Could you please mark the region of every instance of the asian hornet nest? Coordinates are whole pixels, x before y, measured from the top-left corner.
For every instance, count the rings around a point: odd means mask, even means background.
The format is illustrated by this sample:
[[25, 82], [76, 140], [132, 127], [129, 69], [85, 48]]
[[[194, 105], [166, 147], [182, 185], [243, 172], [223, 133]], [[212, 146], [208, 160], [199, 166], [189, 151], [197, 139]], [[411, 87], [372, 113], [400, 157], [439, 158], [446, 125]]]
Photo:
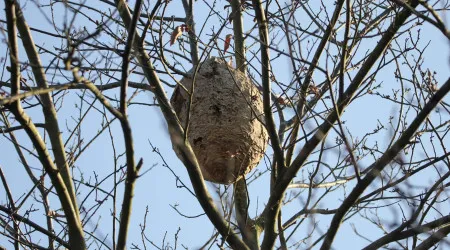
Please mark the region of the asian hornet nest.
[[[263, 104], [259, 91], [249, 78], [241, 72], [231, 67], [223, 60], [219, 58], [210, 58], [201, 64], [200, 68], [195, 76], [194, 87], [190, 112], [188, 135], [188, 139], [198, 160], [204, 179], [218, 184], [230, 184], [235, 182], [251, 171], [259, 162], [263, 156], [268, 143], [268, 134], [262, 122], [263, 118]], [[193, 79], [185, 77], [180, 82], [186, 89], [179, 86], [176, 87], [172, 96], [171, 102], [180, 120], [182, 126], [185, 128], [188, 110], [189, 94], [185, 90], [191, 91]], [[195, 67], [189, 73], [194, 76]]]

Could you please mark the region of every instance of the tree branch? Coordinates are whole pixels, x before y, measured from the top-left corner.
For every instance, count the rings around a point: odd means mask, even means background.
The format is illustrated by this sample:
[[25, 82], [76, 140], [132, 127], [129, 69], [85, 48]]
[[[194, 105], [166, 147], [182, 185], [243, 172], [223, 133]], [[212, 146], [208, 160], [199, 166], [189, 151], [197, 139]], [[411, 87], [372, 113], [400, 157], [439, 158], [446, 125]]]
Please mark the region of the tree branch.
[[[71, 248], [75, 250], [81, 249], [85, 249], [85, 245], [83, 236], [83, 232], [76, 203], [73, 203], [74, 193], [71, 194], [62, 176], [62, 171], [55, 166], [52, 160], [44, 142], [30, 118], [24, 111], [19, 101], [7, 106], [15, 116], [16, 120], [24, 127], [38, 154], [41, 162], [44, 168], [49, 175], [56, 190], [67, 220], [69, 232], [69, 239]], [[17, 23], [19, 31], [24, 32], [26, 25], [15, 1], [5, 1], [8, 33], [8, 39], [10, 50], [12, 88], [12, 95], [18, 94], [20, 87], [20, 70], [18, 62], [18, 51], [17, 36], [15, 27]], [[34, 49], [32, 41], [26, 32], [22, 35], [22, 40], [27, 51]], [[33, 56], [33, 54], [28, 54], [30, 60], [35, 63], [39, 63], [39, 59]], [[57, 138], [52, 139], [61, 139], [59, 133]], [[43, 75], [36, 74], [36, 78]], [[16, 14], [18, 21], [16, 24]], [[55, 154], [58, 152], [56, 149]]]
[[[140, 41], [139, 37], [136, 33], [136, 38], [133, 46], [137, 54], [137, 58], [150, 84], [154, 89], [154, 92], [167, 123], [174, 150], [178, 151], [182, 162], [186, 167], [197, 197], [200, 204], [211, 221], [220, 233], [233, 248], [238, 249], [249, 249], [231, 230], [228, 224], [220, 214], [213, 202], [212, 198], [208, 192], [202, 176], [200, 168], [192, 149], [188, 141], [183, 140], [184, 132], [174, 111], [172, 108], [148, 55], [142, 46], [138, 41]], [[131, 16], [125, 1], [121, 0], [115, 0], [116, 6], [125, 25], [129, 25], [131, 21]]]
[[[122, 56], [122, 73], [120, 93], [120, 111], [122, 115], [122, 119], [120, 119], [122, 129], [125, 143], [127, 167], [124, 195], [120, 217], [120, 222], [116, 249], [126, 249], [126, 243], [131, 215], [132, 209], [132, 200], [134, 196], [134, 187], [138, 174], [139, 170], [143, 163], [142, 158], [139, 162], [137, 166], [135, 165], [134, 154], [134, 148], [131, 127], [127, 117], [127, 96], [128, 80], [129, 72], [128, 74], [131, 50], [135, 41], [137, 20], [138, 21], [141, 9], [142, 0], [137, 0], [135, 6], [131, 23], [128, 24], [128, 37], [124, 52]], [[137, 42], [141, 43], [141, 39]]]

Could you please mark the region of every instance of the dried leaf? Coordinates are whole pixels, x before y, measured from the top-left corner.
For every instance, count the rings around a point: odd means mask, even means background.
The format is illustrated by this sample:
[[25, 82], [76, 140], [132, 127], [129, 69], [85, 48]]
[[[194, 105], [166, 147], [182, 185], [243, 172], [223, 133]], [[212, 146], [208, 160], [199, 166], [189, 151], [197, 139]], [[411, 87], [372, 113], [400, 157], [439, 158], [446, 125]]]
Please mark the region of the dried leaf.
[[281, 96], [279, 96], [276, 100], [278, 104], [283, 105], [287, 105], [287, 101]]
[[227, 63], [228, 66], [233, 68], [233, 59], [231, 56], [230, 59]]
[[185, 25], [187, 24], [183, 24], [181, 25], [182, 31], [183, 32], [189, 32], [190, 31], [189, 26]]
[[177, 26], [174, 30], [171, 35], [170, 44], [172, 46], [178, 38], [179, 37], [182, 35], [182, 26]]
[[226, 52], [230, 45], [231, 40], [233, 37], [233, 35], [231, 34], [230, 34], [226, 35], [226, 36], [224, 44], [224, 53]]
[[54, 210], [49, 210], [47, 214], [48, 217], [55, 217], [56, 213]]
[[437, 92], [439, 89], [437, 85], [438, 84], [432, 84], [431, 83], [430, 88], [432, 92]]
[[312, 85], [308, 88], [311, 88], [308, 90], [310, 90], [309, 94], [315, 94], [313, 95], [319, 96], [320, 94], [320, 89], [316, 86], [314, 85]]

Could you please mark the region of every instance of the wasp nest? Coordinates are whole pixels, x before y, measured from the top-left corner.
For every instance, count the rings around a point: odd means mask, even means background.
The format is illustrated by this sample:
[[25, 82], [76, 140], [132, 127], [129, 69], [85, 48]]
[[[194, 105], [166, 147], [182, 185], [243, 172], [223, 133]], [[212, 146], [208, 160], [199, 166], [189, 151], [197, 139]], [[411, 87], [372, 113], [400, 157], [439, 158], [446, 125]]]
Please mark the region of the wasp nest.
[[[268, 133], [261, 122], [263, 118], [263, 106], [259, 91], [249, 78], [239, 71], [229, 66], [224, 60], [217, 58], [210, 58], [204, 62], [195, 77], [194, 88], [190, 113], [188, 135], [188, 139], [198, 160], [204, 179], [215, 183], [226, 184], [233, 183], [251, 171], [259, 162], [263, 156], [268, 142]], [[182, 87], [176, 86], [171, 101], [183, 127], [185, 127], [188, 109], [189, 95]], [[190, 92], [193, 79], [183, 78], [180, 83]], [[192, 75], [195, 69], [189, 71]]]

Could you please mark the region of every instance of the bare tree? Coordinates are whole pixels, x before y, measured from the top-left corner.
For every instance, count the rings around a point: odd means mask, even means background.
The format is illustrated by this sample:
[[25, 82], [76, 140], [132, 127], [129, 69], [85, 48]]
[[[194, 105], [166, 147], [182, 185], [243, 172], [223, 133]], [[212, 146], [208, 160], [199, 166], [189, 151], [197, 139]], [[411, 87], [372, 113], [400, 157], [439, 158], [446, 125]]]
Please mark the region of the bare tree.
[[[23, 1], [5, 0], [0, 18], [2, 32], [0, 90], [0, 178], [0, 246], [18, 249], [174, 249], [178, 248], [285, 249], [338, 248], [348, 241], [346, 248], [428, 249], [449, 247], [450, 219], [449, 193], [450, 159], [449, 146], [450, 113], [447, 94], [450, 90], [448, 61], [450, 34], [445, 17], [450, 1], [401, 0], [271, 1], [252, 0], [110, 1]], [[202, 66], [209, 58], [218, 58], [233, 78], [246, 78], [257, 91], [247, 99], [253, 122], [263, 125], [269, 145], [257, 169], [239, 172], [226, 185], [206, 182], [204, 157], [212, 157], [199, 152], [191, 131], [195, 108]], [[147, 221], [157, 216], [134, 198], [142, 186], [152, 199], [147, 202], [160, 203], [155, 193], [170, 197], [177, 193], [200, 206], [192, 211], [181, 205], [171, 205], [179, 217], [211, 234], [198, 234], [198, 238], [180, 241], [183, 228], [190, 226], [180, 222], [172, 240], [151, 235]], [[148, 181], [157, 169], [171, 175], [180, 191], [156, 188]], [[185, 91], [183, 115], [167, 96]], [[225, 152], [235, 162], [249, 152]], [[170, 143], [152, 135], [168, 131]], [[240, 113], [227, 113], [231, 125], [234, 117], [247, 117]], [[260, 102], [262, 115], [255, 111], [255, 102]], [[162, 127], [156, 119], [160, 113], [165, 122]], [[175, 151], [180, 161], [172, 160]], [[232, 143], [244, 143], [236, 137]]]

